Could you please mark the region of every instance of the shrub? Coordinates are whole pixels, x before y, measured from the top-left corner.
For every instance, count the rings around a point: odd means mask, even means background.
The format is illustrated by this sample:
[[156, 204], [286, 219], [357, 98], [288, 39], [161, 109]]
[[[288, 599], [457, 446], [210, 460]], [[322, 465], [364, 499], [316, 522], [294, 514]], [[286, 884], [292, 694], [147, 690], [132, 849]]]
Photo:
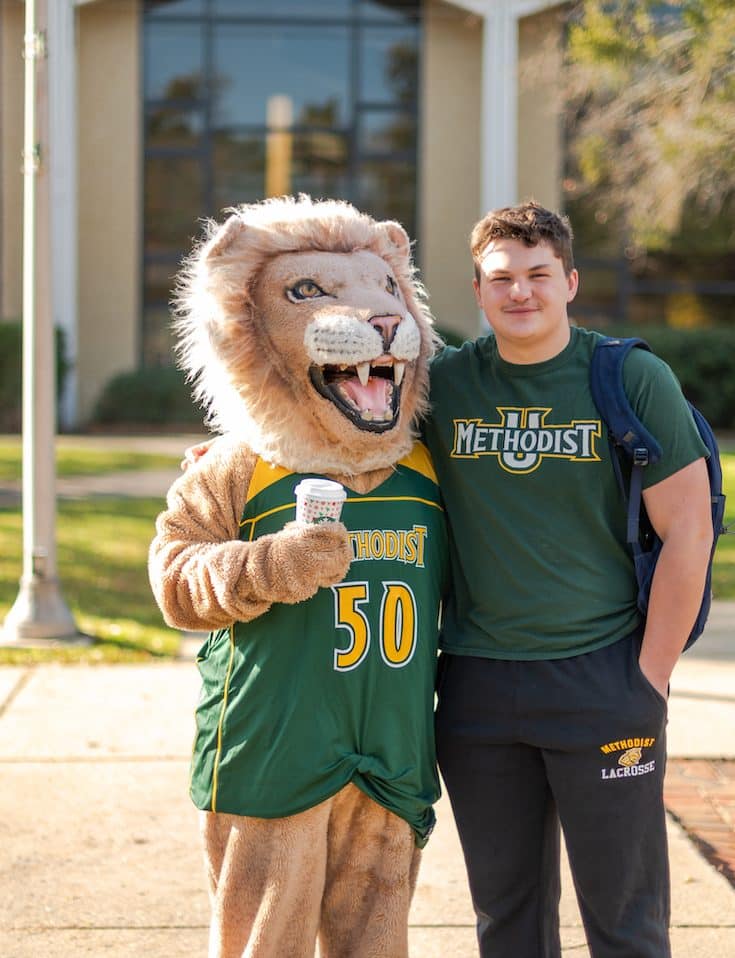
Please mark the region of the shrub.
[[158, 425], [163, 424], [202, 425], [203, 413], [192, 401], [189, 387], [179, 369], [169, 367], [148, 367], [118, 375], [108, 382], [96, 404], [92, 420], [96, 424]]
[[[22, 416], [22, 324], [17, 321], [0, 321], [0, 432], [17, 432], [21, 430]], [[57, 327], [55, 334], [57, 401], [62, 392], [66, 375], [69, 367], [66, 358], [64, 331]]]
[[735, 430], [735, 328], [717, 327], [696, 330], [676, 329], [660, 326], [646, 326], [635, 329], [615, 330], [615, 335], [636, 335], [646, 340], [656, 354], [669, 364], [677, 376], [688, 399], [697, 406], [715, 429], [726, 430]]

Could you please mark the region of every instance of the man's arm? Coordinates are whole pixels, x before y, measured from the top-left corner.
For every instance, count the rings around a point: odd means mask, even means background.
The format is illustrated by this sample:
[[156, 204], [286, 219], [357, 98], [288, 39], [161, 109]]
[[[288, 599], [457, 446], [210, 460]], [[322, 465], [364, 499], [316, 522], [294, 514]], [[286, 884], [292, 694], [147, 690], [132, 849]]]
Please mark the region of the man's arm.
[[652, 584], [646, 625], [639, 663], [644, 675], [661, 694], [666, 698], [669, 679], [699, 611], [713, 539], [709, 484], [705, 459], [699, 459], [643, 491], [643, 499], [650, 520], [663, 545], [656, 567]]

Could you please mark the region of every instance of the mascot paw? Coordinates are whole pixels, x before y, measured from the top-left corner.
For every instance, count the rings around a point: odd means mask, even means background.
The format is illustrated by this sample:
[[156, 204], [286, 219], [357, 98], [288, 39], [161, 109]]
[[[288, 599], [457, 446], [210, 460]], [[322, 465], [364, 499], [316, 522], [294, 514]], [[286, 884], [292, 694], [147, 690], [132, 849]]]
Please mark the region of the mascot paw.
[[320, 587], [328, 587], [341, 582], [348, 570], [352, 557], [352, 551], [347, 530], [341, 522], [310, 524], [291, 522], [273, 537], [278, 540], [275, 550], [278, 557], [282, 590], [277, 600], [292, 604], [312, 597]]

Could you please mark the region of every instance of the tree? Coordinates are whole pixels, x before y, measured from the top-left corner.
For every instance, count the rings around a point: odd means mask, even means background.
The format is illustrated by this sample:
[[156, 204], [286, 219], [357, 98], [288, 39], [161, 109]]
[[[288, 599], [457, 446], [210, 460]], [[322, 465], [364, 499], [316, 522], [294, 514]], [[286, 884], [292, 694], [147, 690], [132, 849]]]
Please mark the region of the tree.
[[[733, 210], [735, 194], [735, 4], [730, 0], [675, 0], [666, 4], [649, 0], [585, 0], [574, 5], [569, 25], [566, 67], [567, 130], [572, 162], [566, 184], [572, 199], [594, 198], [597, 221], [620, 226], [621, 233], [638, 246], [653, 249], [665, 246], [693, 217], [701, 226], [710, 223], [722, 239], [723, 211]], [[730, 219], [728, 245], [735, 249], [735, 238]]]

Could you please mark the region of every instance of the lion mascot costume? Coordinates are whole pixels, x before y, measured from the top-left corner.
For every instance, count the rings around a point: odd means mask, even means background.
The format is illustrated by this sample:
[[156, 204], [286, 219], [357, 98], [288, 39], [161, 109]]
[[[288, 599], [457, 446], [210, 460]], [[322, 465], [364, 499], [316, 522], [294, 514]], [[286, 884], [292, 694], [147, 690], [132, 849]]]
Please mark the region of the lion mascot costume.
[[[432, 827], [439, 788], [434, 758], [433, 705], [439, 607], [446, 577], [446, 533], [435, 473], [413, 430], [427, 402], [428, 360], [437, 343], [403, 228], [396, 222], [379, 222], [341, 201], [314, 201], [302, 195], [233, 208], [224, 224], [209, 223], [206, 237], [182, 269], [177, 296], [179, 356], [219, 438], [172, 486], [151, 547], [150, 577], [157, 600], [171, 627], [211, 632], [197, 659], [202, 681], [192, 762], [191, 795], [200, 812], [211, 905], [210, 958], [312, 958], [318, 941], [323, 958], [402, 958], [408, 950], [408, 913], [420, 852]], [[347, 495], [339, 522], [294, 522], [294, 488], [303, 478], [327, 478], [341, 482]]]

